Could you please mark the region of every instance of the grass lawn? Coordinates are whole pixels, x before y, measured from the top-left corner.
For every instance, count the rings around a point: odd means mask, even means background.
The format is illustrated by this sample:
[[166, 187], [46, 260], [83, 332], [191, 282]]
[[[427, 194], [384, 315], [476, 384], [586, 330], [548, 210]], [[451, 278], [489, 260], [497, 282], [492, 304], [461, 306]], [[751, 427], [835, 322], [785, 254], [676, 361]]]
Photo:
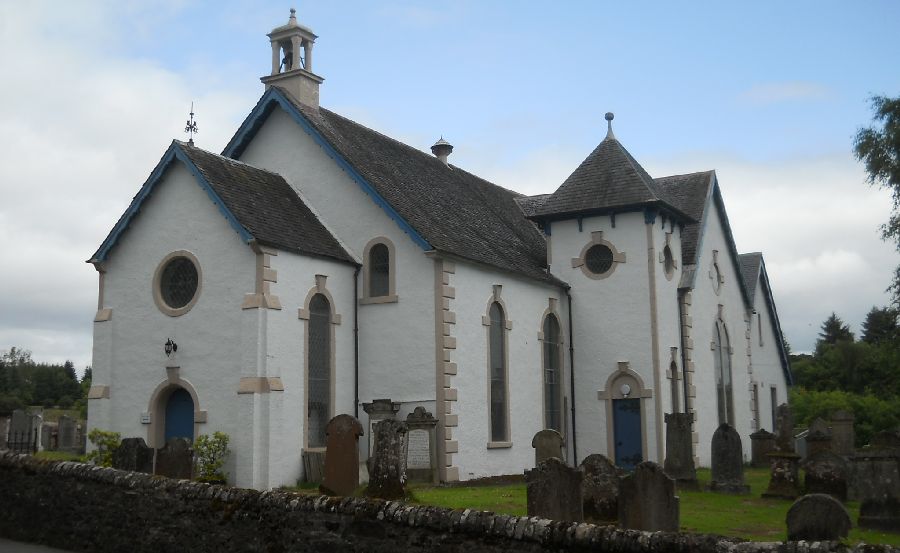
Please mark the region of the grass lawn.
[[[786, 539], [786, 514], [792, 503], [788, 500], [764, 499], [759, 497], [768, 485], [769, 469], [746, 469], [745, 474], [746, 482], [751, 486], [751, 494], [744, 496], [725, 495], [700, 491], [680, 491], [681, 530], [686, 532], [711, 533], [757, 541], [782, 541]], [[411, 492], [412, 502], [456, 509], [470, 508], [507, 514], [526, 515], [526, 496], [524, 483], [510, 485], [469, 487], [434, 487], [428, 486], [412, 487]], [[900, 535], [860, 529], [853, 527], [847, 540], [851, 543], [859, 543], [900, 545]], [[860, 506], [855, 502], [850, 502], [846, 505], [855, 526]], [[702, 484], [709, 481], [709, 469], [700, 469], [697, 475]]]

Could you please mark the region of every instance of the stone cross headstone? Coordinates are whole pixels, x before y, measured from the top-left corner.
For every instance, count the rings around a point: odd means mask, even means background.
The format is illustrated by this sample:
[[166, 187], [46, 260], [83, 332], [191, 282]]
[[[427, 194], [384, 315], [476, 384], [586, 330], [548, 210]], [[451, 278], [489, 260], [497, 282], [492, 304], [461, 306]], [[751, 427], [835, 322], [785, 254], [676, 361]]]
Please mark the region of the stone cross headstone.
[[805, 474], [804, 483], [804, 494], [828, 494], [841, 501], [846, 501], [850, 466], [845, 458], [830, 451], [821, 451], [805, 459], [802, 465]]
[[805, 457], [808, 458], [813, 456], [822, 451], [830, 451], [831, 447], [831, 431], [827, 422], [820, 418], [816, 418], [809, 427], [807, 434], [805, 438], [806, 444], [806, 452]]
[[859, 451], [853, 458], [853, 496], [860, 501], [860, 512], [858, 523], [860, 527], [893, 531], [900, 530], [900, 465], [900, 438], [895, 433], [885, 432], [876, 435], [869, 447]]
[[744, 483], [742, 442], [738, 433], [733, 427], [723, 422], [713, 434], [711, 445], [711, 480], [708, 490], [717, 492], [742, 494], [749, 493], [749, 486]]
[[394, 419], [401, 406], [400, 402], [394, 402], [390, 399], [376, 399], [369, 403], [362, 403], [363, 411], [368, 415], [368, 428], [369, 432], [368, 449], [368, 460], [374, 457], [376, 445], [374, 428], [377, 423], [383, 420]]
[[582, 508], [582, 473], [577, 469], [568, 466], [562, 461], [554, 456], [542, 461], [533, 469], [525, 471], [527, 506], [527, 515], [559, 521], [581, 522], [584, 520]]
[[789, 541], [834, 541], [847, 537], [852, 524], [849, 514], [841, 503], [829, 495], [825, 494], [812, 494], [806, 495], [795, 501], [787, 513], [786, 520]]
[[408, 450], [407, 433], [408, 429], [406, 423], [392, 419], [385, 419], [375, 424], [374, 429], [375, 436], [373, 441], [375, 453], [369, 460], [369, 482], [365, 492], [365, 496], [386, 499], [399, 499], [405, 496], [405, 485], [407, 480], [406, 467], [406, 462]]
[[664, 465], [664, 470], [670, 477], [674, 478], [680, 487], [697, 488], [696, 470], [693, 459], [693, 447], [691, 425], [693, 415], [689, 413], [673, 413], [665, 414], [666, 434], [666, 455]]
[[855, 418], [853, 414], [844, 410], [840, 410], [833, 413], [830, 419], [832, 440], [831, 445], [833, 452], [839, 455], [848, 456], [854, 453], [855, 447], [855, 439], [854, 424]]
[[76, 419], [63, 415], [58, 418], [58, 449], [69, 452], [75, 452], [78, 448], [76, 440], [76, 431], [77, 423]]
[[147, 445], [143, 438], [135, 437], [123, 439], [117, 449], [113, 451], [112, 458], [112, 467], [116, 469], [144, 473], [153, 473], [153, 466], [154, 450]]
[[189, 479], [192, 477], [193, 459], [193, 452], [190, 441], [185, 438], [171, 438], [166, 442], [165, 446], [157, 451], [156, 460], [155, 474], [176, 479]]
[[334, 417], [328, 422], [325, 432], [326, 448], [324, 464], [324, 477], [319, 489], [321, 493], [328, 495], [351, 496], [359, 485], [359, 436], [363, 434], [362, 424], [355, 418], [346, 414], [341, 414]]
[[407, 414], [406, 422], [408, 430], [407, 439], [408, 443], [407, 452], [407, 474], [410, 482], [424, 482], [437, 483], [439, 479], [437, 467], [436, 434], [437, 419], [422, 406], [417, 406], [412, 413]]
[[782, 452], [794, 452], [793, 434], [794, 426], [794, 419], [789, 405], [785, 403], [778, 406], [776, 412], [776, 427], [775, 431], [776, 439], [776, 448]]
[[534, 436], [531, 444], [535, 451], [535, 466], [546, 459], [553, 458], [564, 460], [563, 448], [564, 444], [564, 440], [562, 436], [558, 431], [551, 429], [544, 429], [537, 432]]
[[619, 501], [619, 524], [621, 528], [649, 531], [663, 531], [678, 532], [680, 524], [679, 499], [675, 494], [675, 481], [667, 475], [659, 465], [648, 460], [639, 464], [632, 473], [621, 479]]
[[751, 444], [751, 465], [758, 468], [763, 467], [768, 467], [770, 462], [768, 454], [775, 450], [775, 435], [763, 429], [757, 430], [757, 432], [750, 434]]
[[618, 518], [618, 503], [620, 483], [620, 478], [626, 473], [606, 457], [600, 454], [591, 454], [582, 461], [579, 468], [583, 476], [581, 487], [581, 493], [583, 508], [583, 514], [586, 521], [601, 523], [615, 522]]

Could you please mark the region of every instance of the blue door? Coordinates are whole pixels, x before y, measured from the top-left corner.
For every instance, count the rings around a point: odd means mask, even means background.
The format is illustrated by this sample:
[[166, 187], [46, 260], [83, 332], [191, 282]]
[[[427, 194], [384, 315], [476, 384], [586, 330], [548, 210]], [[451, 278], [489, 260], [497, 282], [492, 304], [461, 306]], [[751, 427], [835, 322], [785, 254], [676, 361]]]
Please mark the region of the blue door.
[[167, 400], [165, 414], [165, 439], [167, 442], [170, 438], [183, 437], [192, 441], [193, 437], [194, 415], [194, 406], [193, 401], [189, 393], [184, 388], [179, 388], [172, 393]]
[[613, 405], [615, 456], [615, 464], [623, 469], [631, 470], [642, 461], [642, 447], [641, 424], [640, 399], [613, 399]]

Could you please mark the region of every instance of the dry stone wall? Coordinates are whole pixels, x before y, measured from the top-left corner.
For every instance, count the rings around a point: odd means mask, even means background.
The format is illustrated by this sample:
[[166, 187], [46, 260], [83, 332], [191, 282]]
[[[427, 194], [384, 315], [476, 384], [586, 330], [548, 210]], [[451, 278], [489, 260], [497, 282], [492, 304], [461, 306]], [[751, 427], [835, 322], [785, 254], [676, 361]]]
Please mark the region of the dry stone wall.
[[847, 548], [836, 543], [749, 543], [708, 535], [629, 531], [583, 523], [554, 522], [544, 519], [509, 516], [471, 510], [462, 511], [375, 500], [302, 495], [277, 490], [264, 492], [184, 481], [75, 463], [38, 461], [29, 456], [0, 452], [0, 537], [42, 543], [70, 550], [100, 552], [229, 552], [233, 551], [426, 552], [540, 552], [544, 551], [689, 552], [749, 553], [758, 551], [820, 553], [844, 551], [892, 551], [886, 547]]

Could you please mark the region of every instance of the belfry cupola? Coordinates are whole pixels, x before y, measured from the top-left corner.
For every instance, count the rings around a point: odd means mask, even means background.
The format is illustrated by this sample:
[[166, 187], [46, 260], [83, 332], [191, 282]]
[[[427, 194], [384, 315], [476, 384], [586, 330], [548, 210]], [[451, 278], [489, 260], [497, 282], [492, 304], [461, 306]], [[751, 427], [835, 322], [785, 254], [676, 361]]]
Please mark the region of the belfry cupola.
[[275, 28], [267, 35], [270, 39], [272, 51], [272, 61], [271, 74], [260, 79], [268, 87], [277, 86], [293, 95], [299, 102], [315, 107], [319, 106], [319, 86], [324, 79], [312, 72], [313, 45], [317, 37], [308, 27], [298, 24], [296, 17], [296, 10], [291, 8], [289, 21], [284, 25]]

